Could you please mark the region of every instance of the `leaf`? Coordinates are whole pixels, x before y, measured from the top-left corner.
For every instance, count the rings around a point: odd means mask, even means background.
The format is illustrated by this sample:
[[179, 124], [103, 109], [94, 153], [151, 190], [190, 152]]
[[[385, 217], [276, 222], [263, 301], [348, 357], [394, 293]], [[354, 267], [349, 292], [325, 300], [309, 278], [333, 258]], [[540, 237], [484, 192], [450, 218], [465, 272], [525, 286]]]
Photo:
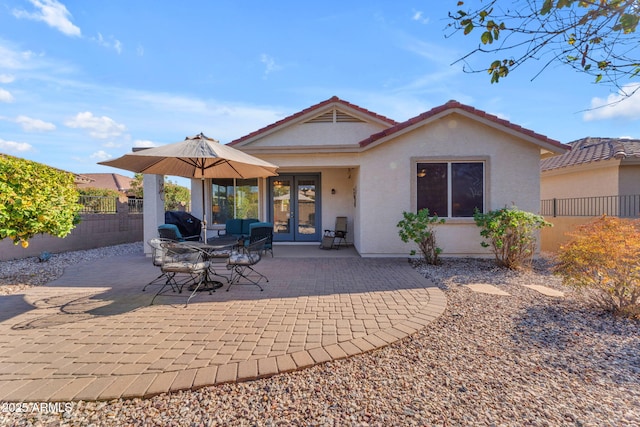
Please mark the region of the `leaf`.
[[493, 37], [490, 31], [484, 31], [481, 37], [481, 42], [486, 45], [487, 44], [491, 44], [493, 41]]
[[599, 83], [602, 79], [603, 78], [602, 74], [599, 74], [596, 76], [595, 83]]
[[467, 35], [472, 32], [474, 28], [474, 24], [471, 22], [470, 22], [465, 26], [464, 31], [464, 35]]
[[541, 9], [540, 8], [540, 13], [541, 15], [545, 15], [549, 13], [553, 5], [553, 1], [551, 0], [545, 0]]

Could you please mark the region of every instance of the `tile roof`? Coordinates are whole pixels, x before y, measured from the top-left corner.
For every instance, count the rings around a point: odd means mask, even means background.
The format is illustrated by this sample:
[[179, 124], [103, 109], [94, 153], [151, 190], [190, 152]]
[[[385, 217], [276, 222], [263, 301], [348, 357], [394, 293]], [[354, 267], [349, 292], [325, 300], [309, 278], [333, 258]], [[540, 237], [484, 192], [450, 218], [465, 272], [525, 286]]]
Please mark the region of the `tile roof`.
[[131, 189], [132, 178], [113, 173], [83, 173], [82, 176], [90, 179], [93, 181], [85, 184], [79, 184], [78, 187], [83, 188], [89, 187], [114, 190], [122, 192], [125, 192]]
[[360, 112], [364, 114], [375, 118], [392, 126], [397, 124], [396, 121], [343, 100], [334, 95], [333, 97], [314, 105], [267, 126], [230, 142], [228, 145], [235, 145], [267, 132], [289, 122], [306, 115], [314, 111], [319, 110], [333, 103], [340, 104], [349, 108]]
[[613, 159], [622, 159], [631, 157], [640, 158], [640, 139], [635, 139], [587, 137], [568, 143], [572, 150], [562, 155], [545, 159], [541, 161], [541, 171], [545, 171], [594, 162]]
[[447, 111], [456, 109], [469, 113], [478, 117], [492, 122], [541, 141], [561, 149], [566, 150], [567, 146], [558, 141], [500, 118], [496, 116], [454, 100], [451, 100], [446, 103], [421, 114], [406, 121], [395, 125], [378, 133], [372, 135], [368, 138], [360, 142], [360, 146], [364, 147], [386, 137], [410, 127], [418, 123]]

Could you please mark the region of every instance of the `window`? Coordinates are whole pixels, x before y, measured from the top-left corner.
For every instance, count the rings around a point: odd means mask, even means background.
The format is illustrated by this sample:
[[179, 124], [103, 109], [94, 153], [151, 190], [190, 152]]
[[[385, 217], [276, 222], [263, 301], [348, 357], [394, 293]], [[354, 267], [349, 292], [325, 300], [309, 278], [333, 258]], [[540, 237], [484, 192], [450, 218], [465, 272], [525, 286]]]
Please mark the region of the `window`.
[[430, 213], [442, 217], [472, 217], [476, 208], [482, 212], [484, 211], [484, 162], [434, 162], [432, 163], [417, 163], [417, 210], [428, 208]]
[[258, 179], [213, 179], [212, 186], [212, 217], [213, 223], [225, 223], [227, 219], [240, 218], [258, 218]]

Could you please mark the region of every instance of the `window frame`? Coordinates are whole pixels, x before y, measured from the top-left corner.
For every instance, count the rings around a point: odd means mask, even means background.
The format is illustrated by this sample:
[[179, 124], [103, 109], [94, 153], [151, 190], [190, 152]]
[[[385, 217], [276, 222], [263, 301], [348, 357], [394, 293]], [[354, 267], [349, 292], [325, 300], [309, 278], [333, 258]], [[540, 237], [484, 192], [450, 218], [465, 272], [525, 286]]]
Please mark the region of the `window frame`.
[[455, 163], [483, 163], [483, 181], [482, 185], [483, 193], [482, 212], [486, 212], [489, 205], [489, 197], [490, 195], [488, 183], [489, 183], [490, 159], [486, 156], [472, 156], [448, 157], [416, 157], [411, 159], [411, 199], [412, 211], [417, 212], [418, 204], [418, 175], [417, 177], [418, 164], [425, 163], [447, 163], [447, 216], [442, 216], [442, 218], [446, 218], [448, 222], [473, 222], [473, 216], [451, 216], [452, 212], [452, 170], [451, 165]]

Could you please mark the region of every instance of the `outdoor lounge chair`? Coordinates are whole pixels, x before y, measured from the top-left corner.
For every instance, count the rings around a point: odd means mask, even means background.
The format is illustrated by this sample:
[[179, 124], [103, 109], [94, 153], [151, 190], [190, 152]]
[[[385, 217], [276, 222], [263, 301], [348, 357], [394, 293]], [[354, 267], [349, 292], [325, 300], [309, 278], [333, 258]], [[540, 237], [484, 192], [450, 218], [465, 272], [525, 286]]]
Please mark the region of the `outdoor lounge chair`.
[[[266, 282], [270, 282], [264, 274], [260, 273], [253, 268], [261, 259], [261, 254], [264, 250], [264, 246], [268, 238], [264, 238], [252, 242], [240, 249], [240, 252], [235, 252], [231, 254], [227, 262], [227, 268], [232, 271], [227, 291], [234, 285], [243, 284], [252, 284], [258, 286], [262, 292], [263, 290], [259, 283], [263, 278]], [[245, 279], [248, 283], [241, 280]]]
[[[184, 287], [188, 285], [188, 289], [192, 291], [185, 304], [185, 307], [200, 289], [202, 289], [208, 277], [209, 263], [206, 252], [200, 248], [186, 243], [172, 241], [160, 243], [163, 251], [163, 257], [161, 269], [170, 278], [161, 288], [152, 299], [151, 304], [153, 304], [157, 296], [167, 293], [169, 290], [176, 291], [181, 294]], [[179, 281], [175, 278], [180, 276], [183, 280]], [[213, 292], [210, 288], [209, 293]]]
[[321, 248], [326, 249], [332, 249], [334, 248], [339, 249], [340, 245], [343, 244], [347, 246], [346, 238], [347, 232], [347, 217], [341, 217], [336, 217], [336, 220], [334, 230], [324, 230], [324, 236], [322, 241]]

